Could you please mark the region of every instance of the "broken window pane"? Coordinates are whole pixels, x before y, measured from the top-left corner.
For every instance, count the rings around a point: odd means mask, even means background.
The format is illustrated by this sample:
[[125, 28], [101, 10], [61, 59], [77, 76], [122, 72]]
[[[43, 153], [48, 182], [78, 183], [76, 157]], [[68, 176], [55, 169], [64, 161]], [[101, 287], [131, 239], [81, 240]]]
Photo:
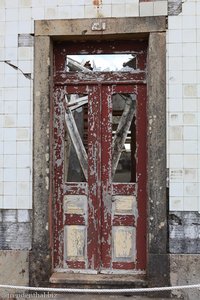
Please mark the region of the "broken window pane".
[[135, 153], [136, 149], [135, 138], [135, 134], [136, 130], [135, 125], [135, 100], [136, 98], [134, 94], [114, 94], [112, 97], [113, 108], [112, 125], [113, 147], [113, 154], [112, 152], [113, 160], [112, 172], [113, 174], [113, 182], [135, 182], [136, 175], [135, 162]]
[[66, 71], [69, 72], [77, 72], [75, 71], [84, 72], [105, 72], [118, 71], [123, 72], [132, 71], [136, 70], [136, 54], [97, 54], [95, 55], [71, 55], [67, 56], [66, 63]]
[[[67, 95], [67, 99], [69, 104], [69, 107], [73, 115], [74, 120], [80, 137], [82, 141], [83, 146], [87, 152], [88, 141], [87, 140], [88, 136], [87, 131], [87, 96], [75, 94], [70, 94], [72, 95]], [[85, 182], [86, 180], [82, 169], [81, 164], [77, 155], [77, 152], [73, 144], [72, 138], [69, 133], [68, 128], [68, 124], [66, 124], [65, 139], [65, 180], [69, 182]], [[78, 150], [81, 151], [81, 149]]]

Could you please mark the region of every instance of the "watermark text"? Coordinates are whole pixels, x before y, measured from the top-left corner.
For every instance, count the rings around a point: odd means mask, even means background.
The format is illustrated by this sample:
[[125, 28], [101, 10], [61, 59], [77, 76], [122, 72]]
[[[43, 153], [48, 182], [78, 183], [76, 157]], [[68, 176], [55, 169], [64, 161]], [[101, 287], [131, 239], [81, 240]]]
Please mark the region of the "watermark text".
[[35, 293], [9, 293], [8, 295], [8, 299], [35, 299], [33, 298], [38, 299], [54, 299], [56, 296], [56, 294], [47, 292], [41, 293], [33, 292]]

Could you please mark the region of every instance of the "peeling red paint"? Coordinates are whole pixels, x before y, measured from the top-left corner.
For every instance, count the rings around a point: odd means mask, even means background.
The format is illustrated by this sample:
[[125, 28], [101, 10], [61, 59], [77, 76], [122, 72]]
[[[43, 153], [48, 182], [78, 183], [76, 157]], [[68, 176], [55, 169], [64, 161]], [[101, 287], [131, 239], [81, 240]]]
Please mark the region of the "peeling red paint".
[[135, 217], [132, 215], [123, 216], [125, 215], [120, 215], [118, 216], [114, 216], [112, 223], [113, 223], [113, 226], [133, 226], [137, 225], [135, 223]]
[[77, 225], [85, 225], [85, 219], [83, 215], [66, 214], [65, 214], [64, 223], [66, 225], [72, 225], [70, 224]]
[[67, 261], [66, 259], [66, 263], [69, 269], [85, 269], [85, 262], [79, 261], [80, 262], [71, 261]]

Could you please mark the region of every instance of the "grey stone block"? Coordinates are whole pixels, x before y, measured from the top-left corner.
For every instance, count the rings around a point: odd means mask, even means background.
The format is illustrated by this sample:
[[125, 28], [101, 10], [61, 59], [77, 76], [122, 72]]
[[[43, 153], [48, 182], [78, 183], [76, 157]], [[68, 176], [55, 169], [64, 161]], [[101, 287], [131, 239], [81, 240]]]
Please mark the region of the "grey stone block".
[[[199, 284], [200, 272], [200, 256], [198, 253], [197, 255], [193, 254], [174, 254], [170, 255], [170, 271], [171, 285], [175, 286], [186, 285]], [[196, 288], [197, 289], [172, 290], [172, 295], [175, 296], [180, 299], [191, 300], [195, 300], [200, 299], [200, 290]]]
[[[15, 285], [28, 286], [29, 281], [28, 262], [29, 256], [29, 252], [27, 251], [17, 251], [15, 250], [9, 251], [5, 250], [7, 251], [0, 251], [0, 281], [2, 285]], [[12, 299], [12, 295], [15, 293], [23, 292], [22, 290], [0, 289], [0, 299]]]

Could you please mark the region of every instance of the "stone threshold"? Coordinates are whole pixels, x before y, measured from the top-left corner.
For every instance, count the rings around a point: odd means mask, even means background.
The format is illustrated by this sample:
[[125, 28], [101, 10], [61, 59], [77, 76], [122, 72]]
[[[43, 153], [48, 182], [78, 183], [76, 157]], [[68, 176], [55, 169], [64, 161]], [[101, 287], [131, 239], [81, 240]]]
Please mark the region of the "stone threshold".
[[60, 272], [54, 272], [50, 278], [50, 283], [53, 284], [62, 284], [72, 286], [76, 285], [75, 286], [77, 287], [79, 285], [83, 286], [85, 285], [90, 286], [94, 288], [97, 286], [106, 287], [129, 287], [133, 288], [140, 287], [147, 287], [147, 284], [146, 275], [136, 274], [81, 274], [72, 273]]

